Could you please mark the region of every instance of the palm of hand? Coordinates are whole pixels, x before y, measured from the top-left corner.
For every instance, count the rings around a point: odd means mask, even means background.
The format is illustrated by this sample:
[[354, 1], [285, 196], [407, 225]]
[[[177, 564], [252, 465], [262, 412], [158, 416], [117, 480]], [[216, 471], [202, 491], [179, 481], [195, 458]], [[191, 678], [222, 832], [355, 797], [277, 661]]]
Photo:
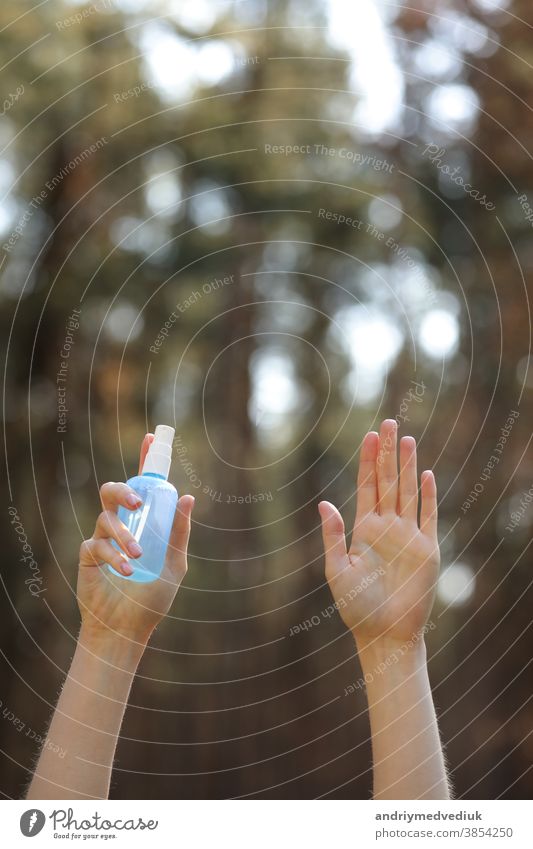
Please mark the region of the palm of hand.
[[438, 546], [420, 531], [416, 524], [393, 514], [383, 516], [371, 514], [358, 523], [354, 531], [349, 552], [346, 556], [345, 568], [338, 572], [330, 584], [344, 622], [349, 629], [371, 639], [384, 635], [403, 641], [411, 639], [425, 626], [432, 606], [440, 562]]
[[326, 558], [326, 576], [344, 622], [358, 640], [370, 641], [383, 638], [405, 641], [416, 637], [427, 622], [433, 602], [440, 562], [437, 534], [437, 506], [435, 481], [432, 472], [424, 472], [421, 481], [421, 502], [420, 527], [418, 523], [418, 486], [416, 466], [416, 442], [409, 436], [400, 441], [400, 473], [398, 477], [396, 422], [388, 419], [382, 425], [380, 434], [368, 433], [361, 448], [357, 496], [357, 514], [350, 548], [347, 552], [342, 517], [332, 504], [321, 502], [320, 509]]

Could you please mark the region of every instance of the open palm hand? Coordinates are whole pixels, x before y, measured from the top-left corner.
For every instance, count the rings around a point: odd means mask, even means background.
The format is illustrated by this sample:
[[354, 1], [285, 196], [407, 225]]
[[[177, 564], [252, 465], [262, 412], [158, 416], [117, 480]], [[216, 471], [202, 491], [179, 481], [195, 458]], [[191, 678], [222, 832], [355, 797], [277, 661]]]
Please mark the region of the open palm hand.
[[402, 438], [400, 446], [400, 476], [397, 465], [397, 426], [395, 420], [385, 420], [379, 434], [373, 432], [366, 435], [362, 445], [357, 490], [357, 512], [350, 547], [347, 551], [343, 520], [335, 507], [327, 501], [319, 504], [326, 557], [326, 576], [344, 622], [361, 644], [384, 638], [400, 642], [415, 638], [427, 622], [432, 606], [440, 562], [437, 534], [437, 509], [435, 480], [431, 471], [423, 472], [421, 480], [421, 513], [418, 525], [418, 490], [415, 440], [411, 437]]

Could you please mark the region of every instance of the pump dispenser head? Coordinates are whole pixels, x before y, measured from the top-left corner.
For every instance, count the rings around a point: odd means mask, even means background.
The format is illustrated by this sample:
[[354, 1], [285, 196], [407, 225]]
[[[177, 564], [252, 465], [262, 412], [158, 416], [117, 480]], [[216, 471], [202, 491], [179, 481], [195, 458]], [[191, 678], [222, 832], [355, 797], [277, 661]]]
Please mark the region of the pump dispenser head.
[[155, 437], [149, 448], [142, 470], [142, 474], [157, 474], [167, 480], [171, 463], [171, 457], [172, 445], [175, 432], [174, 428], [164, 425], [158, 425], [155, 430]]

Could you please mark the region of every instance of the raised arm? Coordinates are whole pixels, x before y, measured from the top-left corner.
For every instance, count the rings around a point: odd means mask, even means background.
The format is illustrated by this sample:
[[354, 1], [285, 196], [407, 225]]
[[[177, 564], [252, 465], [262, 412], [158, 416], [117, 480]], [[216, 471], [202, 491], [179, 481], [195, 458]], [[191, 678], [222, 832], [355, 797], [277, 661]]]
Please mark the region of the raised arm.
[[[179, 499], [163, 572], [159, 579], [148, 585], [126, 581], [111, 574], [102, 564], [108, 562], [125, 574], [132, 573], [127, 560], [111, 543], [113, 538], [130, 557], [140, 556], [140, 550], [127, 548], [134, 540], [115, 514], [119, 505], [135, 509], [139, 503], [136, 493], [123, 483], [108, 483], [101, 488], [103, 511], [98, 518], [93, 536], [81, 545], [78, 581], [78, 598], [82, 624], [73, 659], [27, 794], [27, 799], [107, 798], [117, 741], [134, 674], [155, 626], [168, 611], [187, 569], [186, 557], [194, 499], [186, 494]], [[141, 451], [141, 466], [152, 437], [146, 436]], [[60, 746], [61, 757], [54, 752]]]
[[355, 639], [367, 692], [372, 741], [374, 790], [374, 799], [448, 799], [450, 794], [427, 670], [425, 639], [439, 571], [440, 557], [437, 536], [437, 504], [435, 479], [432, 472], [426, 470], [421, 477], [421, 513], [418, 525], [418, 483], [415, 439], [403, 437], [400, 444], [400, 476], [397, 464], [397, 426], [395, 420], [385, 420], [379, 433], [367, 433], [361, 449], [357, 494], [357, 512], [350, 547], [347, 551], [343, 520], [337, 509], [327, 501], [319, 504], [326, 557], [326, 576], [342, 617]]

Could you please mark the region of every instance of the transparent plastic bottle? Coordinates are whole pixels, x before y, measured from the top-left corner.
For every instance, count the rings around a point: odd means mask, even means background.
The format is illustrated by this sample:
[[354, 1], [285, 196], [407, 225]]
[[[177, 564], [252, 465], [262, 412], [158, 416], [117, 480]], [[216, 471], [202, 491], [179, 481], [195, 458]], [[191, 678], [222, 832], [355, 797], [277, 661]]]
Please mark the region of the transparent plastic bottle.
[[119, 575], [122, 579], [144, 583], [156, 580], [163, 570], [168, 543], [175, 513], [178, 496], [176, 489], [167, 480], [171, 462], [171, 453], [174, 431], [172, 427], [158, 424], [155, 431], [155, 438], [150, 446], [143, 466], [142, 473], [129, 479], [126, 483], [142, 498], [142, 503], [137, 510], [130, 510], [119, 506], [118, 516], [132, 534], [143, 550], [139, 558], [128, 558], [133, 571], [131, 576], [120, 575], [108, 564], [109, 570], [115, 575]]

